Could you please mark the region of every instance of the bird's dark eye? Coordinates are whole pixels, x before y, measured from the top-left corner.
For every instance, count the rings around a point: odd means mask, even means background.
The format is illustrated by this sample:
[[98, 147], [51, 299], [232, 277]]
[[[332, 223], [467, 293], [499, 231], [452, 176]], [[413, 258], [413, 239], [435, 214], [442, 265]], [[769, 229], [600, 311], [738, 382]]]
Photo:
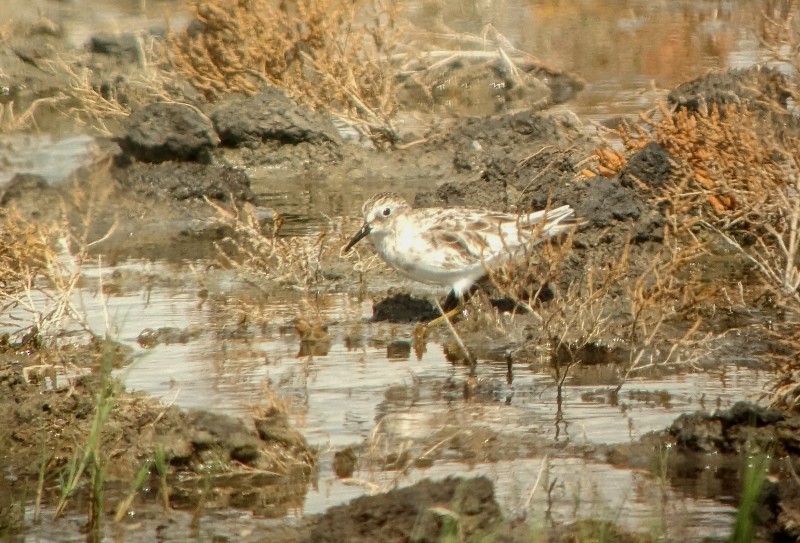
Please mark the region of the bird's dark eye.
[[383, 216], [389, 216], [391, 213], [391, 208], [386, 207], [382, 212]]

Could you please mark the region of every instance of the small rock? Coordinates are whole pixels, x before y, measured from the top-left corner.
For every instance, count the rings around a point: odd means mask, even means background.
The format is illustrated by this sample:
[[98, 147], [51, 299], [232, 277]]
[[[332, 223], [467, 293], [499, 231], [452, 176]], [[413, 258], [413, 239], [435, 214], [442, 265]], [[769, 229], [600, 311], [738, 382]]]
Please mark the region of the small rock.
[[260, 455], [260, 442], [255, 436], [244, 434], [237, 434], [228, 440], [228, 444], [230, 448], [230, 459], [238, 461], [244, 464], [250, 465], [254, 464]]
[[197, 109], [186, 104], [168, 103], [154, 103], [133, 112], [126, 122], [126, 133], [118, 142], [124, 153], [140, 161], [154, 163], [158, 163], [170, 160], [183, 161], [211, 162], [210, 150], [219, 144], [219, 139], [209, 118]]
[[354, 474], [357, 457], [355, 451], [351, 446], [336, 452], [333, 459], [333, 470], [337, 477], [342, 478], [349, 478]]
[[619, 174], [619, 179], [623, 186], [630, 188], [636, 188], [640, 182], [656, 188], [661, 188], [673, 178], [673, 159], [669, 152], [657, 143], [651, 141], [633, 155]]
[[710, 453], [725, 449], [725, 439], [721, 422], [713, 419], [707, 414], [700, 412], [682, 415], [675, 420], [669, 429], [669, 434], [673, 436], [679, 446], [696, 451]]
[[191, 415], [189, 423], [197, 429], [196, 434], [193, 439], [193, 443], [202, 445], [206, 445], [210, 443], [217, 443], [228, 442], [235, 436], [246, 435], [249, 431], [246, 425], [239, 419], [225, 415], [206, 411], [193, 411]]
[[136, 35], [131, 33], [115, 34], [105, 33], [101, 33], [91, 37], [87, 47], [90, 52], [112, 56], [120, 60], [127, 62], [138, 62], [140, 55], [140, 48], [139, 41]]
[[373, 321], [404, 322], [411, 322], [428, 321], [439, 317], [439, 311], [428, 300], [414, 297], [406, 293], [399, 293], [388, 297], [373, 305]]
[[338, 142], [340, 138], [333, 124], [325, 117], [311, 110], [297, 106], [279, 89], [271, 87], [252, 97], [232, 96], [221, 101], [210, 116], [223, 145], [230, 146], [250, 145], [263, 143], [269, 141], [276, 141], [284, 144]]
[[277, 409], [272, 409], [262, 417], [255, 419], [255, 426], [259, 436], [264, 441], [270, 443], [278, 443], [291, 448], [304, 447], [306, 446], [305, 438], [298, 432], [290, 427], [287, 414]]

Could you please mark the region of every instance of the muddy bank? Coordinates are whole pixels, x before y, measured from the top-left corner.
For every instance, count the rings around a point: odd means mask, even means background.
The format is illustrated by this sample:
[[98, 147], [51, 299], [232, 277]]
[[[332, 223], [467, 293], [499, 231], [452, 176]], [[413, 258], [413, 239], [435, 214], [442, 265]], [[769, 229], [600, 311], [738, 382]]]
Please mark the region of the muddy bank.
[[797, 474], [800, 469], [800, 415], [740, 401], [730, 409], [682, 415], [666, 430], [645, 436], [635, 444], [610, 447], [593, 447], [586, 454], [593, 458], [599, 457], [612, 464], [663, 473], [675, 488], [714, 499], [730, 495], [738, 506], [743, 495], [748, 469], [759, 455], [766, 455], [769, 461], [766, 467], [770, 475], [765, 481], [758, 494], [756, 510], [753, 519], [758, 531], [757, 540], [768, 541], [793, 541], [800, 537], [800, 520], [796, 514], [800, 509], [800, 494], [797, 487]]
[[544, 527], [523, 516], [504, 517], [495, 498], [491, 480], [484, 477], [466, 479], [450, 477], [439, 481], [424, 480], [413, 485], [374, 496], [364, 496], [345, 505], [333, 507], [323, 515], [306, 518], [302, 526], [276, 529], [267, 528], [264, 541], [287, 543], [337, 542], [346, 541], [353, 543], [379, 541], [391, 542], [425, 541], [435, 542], [455, 538], [460, 541], [471, 542], [491, 541], [510, 542], [541, 540], [557, 543], [603, 537], [622, 542], [641, 542], [652, 541], [647, 534], [626, 533], [610, 523], [596, 520], [586, 520], [566, 525]]
[[[56, 351], [32, 346], [27, 354], [21, 356], [20, 345], [6, 346], [2, 355], [2, 431], [5, 497], [36, 494], [36, 486], [46, 499], [59, 499], [62, 480], [83, 460], [87, 473], [99, 472], [109, 485], [128, 485], [142, 468], [148, 485], [164, 487], [173, 508], [191, 508], [204, 501], [213, 507], [238, 506], [274, 516], [282, 516], [287, 508], [301, 501], [314, 464], [314, 454], [302, 436], [290, 427], [285, 413], [275, 408], [262, 409], [248, 422], [205, 411], [185, 411], [160, 403], [141, 394], [128, 394], [116, 380], [103, 376], [109, 364], [129, 363], [126, 350], [108, 350], [115, 346], [98, 344]], [[20, 520], [13, 498], [4, 504], [2, 530], [12, 533]], [[80, 504], [88, 490], [81, 482], [71, 499]], [[113, 491], [105, 506], [112, 512], [122, 498]], [[203, 491], [202, 479], [214, 488], [213, 496]], [[58, 356], [66, 365], [53, 365], [52, 356]], [[250, 499], [243, 499], [240, 488], [247, 487]], [[160, 479], [159, 471], [167, 469], [164, 480]], [[275, 499], [276, 484], [283, 489]]]

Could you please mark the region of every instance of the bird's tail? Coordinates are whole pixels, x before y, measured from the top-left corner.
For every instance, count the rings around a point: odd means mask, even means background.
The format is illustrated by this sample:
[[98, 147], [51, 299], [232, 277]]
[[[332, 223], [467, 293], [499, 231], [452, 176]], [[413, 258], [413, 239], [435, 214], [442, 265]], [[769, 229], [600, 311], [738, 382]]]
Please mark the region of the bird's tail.
[[574, 216], [574, 210], [568, 205], [564, 205], [557, 208], [540, 210], [521, 217], [521, 223], [530, 227], [534, 232], [538, 232], [538, 237], [545, 238], [555, 236], [561, 233], [569, 230], [581, 224]]

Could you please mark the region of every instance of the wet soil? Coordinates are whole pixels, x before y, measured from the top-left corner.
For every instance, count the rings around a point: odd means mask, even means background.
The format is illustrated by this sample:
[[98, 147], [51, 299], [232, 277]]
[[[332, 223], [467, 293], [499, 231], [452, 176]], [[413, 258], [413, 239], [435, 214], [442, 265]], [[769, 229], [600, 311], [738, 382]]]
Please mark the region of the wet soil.
[[[800, 537], [800, 496], [797, 485], [797, 474], [800, 467], [800, 417], [798, 413], [773, 409], [745, 402], [739, 402], [728, 410], [680, 415], [668, 429], [643, 437], [637, 444], [594, 448], [586, 453], [595, 456], [599, 455], [614, 465], [631, 466], [649, 470], [666, 469], [667, 477], [677, 486], [687, 488], [701, 488], [710, 496], [739, 496], [745, 471], [752, 462], [752, 455], [765, 454], [772, 460], [768, 466], [770, 477], [760, 491], [756, 521], [759, 539], [770, 541], [794, 541]], [[658, 458], [654, 451], [667, 451], [665, 465], [660, 468], [654, 465]]]
[[[465, 206], [514, 211], [570, 204], [586, 222], [574, 236], [574, 251], [553, 289], [562, 292], [588, 269], [616, 263], [624, 250], [630, 251], [632, 276], [663, 250], [665, 211], [653, 203], [651, 190], [671, 181], [678, 161], [655, 143], [638, 150], [614, 178], [581, 176], [585, 160], [600, 143], [588, 137], [573, 115], [524, 112], [448, 121], [407, 138], [415, 143], [384, 152], [341, 140], [325, 118], [297, 106], [273, 88], [253, 98], [234, 97], [212, 108], [199, 102], [179, 107], [153, 103], [135, 112], [115, 137], [102, 143], [112, 159], [101, 158], [57, 187], [21, 173], [2, 189], [2, 206], [15, 206], [28, 218], [45, 221], [58, 219], [61, 202], [83, 187], [108, 187], [114, 205], [101, 211], [93, 227], [99, 234], [114, 225], [113, 233], [95, 250], [113, 262], [142, 257], [175, 261], [217, 257], [214, 243], [230, 233], [216, 223], [209, 203], [250, 202], [270, 224], [273, 212], [242, 168], [267, 167], [276, 178], [287, 172], [315, 172], [346, 179], [355, 186], [387, 185], [413, 197], [417, 206]], [[174, 507], [241, 508], [275, 519], [300, 503], [316, 457], [279, 408], [263, 410], [248, 422], [209, 412], [187, 412], [123, 392], [114, 381], [101, 378], [104, 349], [93, 344], [69, 353], [89, 374], [72, 377], [36, 373], [58, 353], [43, 353], [20, 343], [11, 345], [0, 363], [0, 417], [9, 495], [30, 492], [44, 464], [46, 496], [56, 495], [56, 473], [82, 452], [100, 398], [112, 398], [115, 405], [101, 438], [109, 447], [103, 463], [109, 481], [128, 482], [156, 449], [164, 450], [170, 469], [170, 502]], [[275, 528], [274, 541], [406, 541], [412, 533], [421, 541], [437, 541], [454, 530], [467, 540], [513, 541], [530, 537], [523, 524], [501, 518], [490, 480], [479, 479], [424, 482], [375, 497], [365, 497], [292, 527]], [[697, 471], [708, 455], [732, 459], [720, 470], [728, 474], [754, 442], [773, 451], [778, 482], [768, 488], [770, 508], [761, 519], [766, 538], [798, 537], [797, 485], [800, 425], [795, 414], [737, 405], [731, 412], [680, 417], [670, 429], [631, 447], [599, 448], [579, 452], [631, 467], [652, 461], [653, 451], [670, 442], [679, 450], [670, 460], [678, 477]], [[13, 97], [22, 101], [55, 94], [60, 82], [38, 74], [37, 65], [64, 45], [44, 30], [31, 29], [26, 41], [0, 47], [14, 80]], [[680, 87], [670, 99], [683, 106], [745, 98], [740, 91], [762, 84], [764, 94], [775, 94], [776, 75], [757, 71], [721, 73]], [[434, 317], [432, 304], [409, 296], [407, 282], [378, 297], [373, 319], [407, 323]], [[113, 55], [99, 79], [107, 82], [118, 63], [136, 65], [129, 48], [97, 39], [92, 55]], [[350, 268], [337, 277], [332, 288], [357, 290], [385, 271], [380, 268], [357, 274]], [[723, 252], [729, 275], [720, 279], [735, 284], [749, 273], [746, 263]], [[20, 516], [11, 502], [0, 515], [6, 528], [13, 531]], [[615, 291], [620, 308], [630, 305], [630, 284], [619, 284]], [[453, 397], [476, 397], [481, 390], [456, 382]], [[463, 328], [467, 345], [486, 341], [466, 324]], [[535, 435], [511, 443], [530, 454]], [[512, 456], [516, 449], [498, 439], [494, 446]], [[730, 327], [723, 314], [707, 326]], [[408, 186], [420, 186], [420, 178], [428, 188], [409, 194]], [[484, 459], [496, 461], [501, 454], [489, 449]], [[395, 349], [410, 351], [412, 345], [395, 341]], [[212, 493], [203, 492], [203, 480], [211, 480]], [[158, 342], [169, 334], [156, 332]], [[575, 534], [567, 527], [564, 540]]]
[[[126, 363], [127, 352], [113, 345], [96, 344], [51, 352], [47, 349], [28, 348], [25, 354], [23, 345], [7, 345], [2, 354], [2, 372], [0, 376], [4, 454], [2, 464], [5, 474], [3, 495], [11, 497], [27, 493], [41, 475], [41, 490], [46, 497], [57, 495], [59, 473], [63, 474], [70, 464], [90, 451], [92, 429], [104, 404], [110, 407], [108, 419], [103, 422], [95, 461], [107, 482], [128, 484], [159, 450], [163, 452], [164, 468], [150, 464], [148, 480], [157, 485], [158, 469], [169, 469], [170, 499], [174, 506], [189, 508], [206, 499], [196, 482], [205, 478], [215, 481], [216, 492], [211, 500], [218, 507], [229, 506], [235, 498], [240, 507], [264, 510], [257, 495], [274, 493], [275, 484], [284, 489], [292, 488], [300, 494], [286, 501], [295, 503], [303, 494], [314, 464], [314, 454], [301, 435], [291, 428], [285, 414], [277, 410], [262, 410], [249, 422], [206, 411], [186, 411], [166, 405], [140, 394], [127, 394], [113, 378], [103, 376], [103, 365]], [[13, 530], [13, 511], [2, 511], [2, 532]], [[236, 489], [245, 479], [252, 495], [248, 500], [236, 495]], [[88, 365], [90, 372], [78, 371], [70, 377], [59, 368], [84, 368]], [[280, 509], [275, 513], [275, 500], [270, 500], [270, 515], [281, 515]], [[60, 364], [56, 366], [48, 357], [59, 356]]]

